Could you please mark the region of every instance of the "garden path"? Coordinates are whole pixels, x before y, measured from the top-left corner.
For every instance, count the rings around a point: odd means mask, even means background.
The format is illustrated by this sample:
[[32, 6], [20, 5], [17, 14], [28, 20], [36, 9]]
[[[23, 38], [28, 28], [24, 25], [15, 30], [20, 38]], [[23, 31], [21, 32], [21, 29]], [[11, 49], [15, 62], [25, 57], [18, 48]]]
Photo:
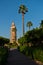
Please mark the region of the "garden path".
[[9, 54], [9, 56], [8, 56], [6, 65], [39, 65], [37, 63], [29, 58], [28, 58], [17, 50], [16, 48], [14, 49], [11, 48]]

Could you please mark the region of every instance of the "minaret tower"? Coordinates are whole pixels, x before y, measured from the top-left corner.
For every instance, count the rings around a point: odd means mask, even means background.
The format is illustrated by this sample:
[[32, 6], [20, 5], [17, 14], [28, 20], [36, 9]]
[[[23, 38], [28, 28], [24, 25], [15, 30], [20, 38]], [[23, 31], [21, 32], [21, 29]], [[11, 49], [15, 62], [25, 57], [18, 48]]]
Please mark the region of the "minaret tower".
[[16, 28], [14, 23], [13, 21], [10, 29], [10, 43], [12, 43], [16, 42]]

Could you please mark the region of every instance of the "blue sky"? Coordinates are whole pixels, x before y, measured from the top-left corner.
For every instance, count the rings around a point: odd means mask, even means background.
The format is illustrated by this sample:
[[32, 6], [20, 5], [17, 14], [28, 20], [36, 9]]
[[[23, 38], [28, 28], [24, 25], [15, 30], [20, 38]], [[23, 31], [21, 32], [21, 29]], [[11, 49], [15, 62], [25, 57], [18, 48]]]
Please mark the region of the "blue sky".
[[17, 29], [17, 37], [18, 39], [21, 35], [22, 37], [22, 15], [18, 13], [19, 6], [22, 4], [23, 4], [28, 8], [28, 12], [26, 13], [24, 18], [26, 19], [24, 20], [25, 26], [25, 32], [28, 31], [28, 27], [27, 29], [26, 25], [28, 21], [32, 21], [33, 25], [33, 27], [31, 28], [39, 27], [41, 20], [43, 20], [43, 0], [0, 0], [0, 36], [7, 37], [5, 38], [10, 38], [10, 27], [12, 23], [13, 20], [15, 24]]

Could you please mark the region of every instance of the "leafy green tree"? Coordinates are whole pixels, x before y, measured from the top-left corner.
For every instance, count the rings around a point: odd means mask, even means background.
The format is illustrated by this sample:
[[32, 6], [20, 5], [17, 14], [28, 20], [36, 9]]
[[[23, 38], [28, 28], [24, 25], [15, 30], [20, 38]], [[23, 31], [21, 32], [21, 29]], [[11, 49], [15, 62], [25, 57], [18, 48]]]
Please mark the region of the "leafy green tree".
[[19, 13], [22, 13], [22, 30], [24, 36], [24, 15], [27, 11], [28, 13], [28, 10], [25, 5], [20, 5], [19, 9]]
[[27, 28], [28, 26], [30, 31], [30, 27], [33, 25], [31, 21], [28, 21], [27, 24]]
[[2, 37], [0, 37], [0, 46], [5, 44], [9, 43], [10, 40], [6, 38]]
[[22, 37], [18, 39], [18, 41], [22, 46], [24, 44], [26, 40], [25, 41], [25, 37]]

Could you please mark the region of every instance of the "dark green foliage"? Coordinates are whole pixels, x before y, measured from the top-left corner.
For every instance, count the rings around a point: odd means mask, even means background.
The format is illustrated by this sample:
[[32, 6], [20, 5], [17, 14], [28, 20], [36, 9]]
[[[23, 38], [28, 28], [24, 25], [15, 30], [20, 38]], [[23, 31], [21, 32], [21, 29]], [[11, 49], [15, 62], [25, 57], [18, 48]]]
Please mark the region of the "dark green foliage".
[[5, 64], [7, 60], [8, 52], [8, 48], [6, 47], [0, 47], [0, 65], [5, 65]]
[[41, 29], [34, 29], [32, 30], [27, 32], [24, 36], [25, 37], [22, 37], [17, 41], [21, 44], [26, 44], [24, 43], [28, 44], [26, 43], [32, 43], [33, 46], [43, 46], [43, 30]]
[[2, 37], [0, 37], [0, 46], [5, 44], [9, 43], [9, 39]]
[[28, 46], [26, 45], [20, 45], [22, 46], [18, 47], [18, 50], [24, 54], [28, 56]]
[[32, 59], [35, 60], [33, 59], [38, 60], [42, 62], [43, 62], [43, 49], [40, 47], [31, 47], [24, 45], [22, 46], [20, 46], [18, 47], [19, 51], [27, 56], [28, 56]]
[[25, 37], [20, 37], [22, 38], [18, 39], [18, 42], [22, 45], [26, 42]]
[[[18, 49], [20, 49], [18, 50], [27, 56], [32, 57], [30, 58], [35, 59], [43, 62], [43, 29], [41, 28], [37, 28], [32, 30], [31, 30], [27, 32], [26, 33], [23, 37], [19, 38], [19, 40], [18, 40], [21, 45]], [[33, 45], [30, 46], [27, 44], [31, 43]]]
[[32, 48], [34, 49], [33, 52], [34, 59], [38, 60], [43, 62], [43, 51], [41, 47], [35, 47], [37, 48]]
[[27, 55], [29, 56], [33, 59], [35, 59], [43, 62], [43, 51], [41, 47], [30, 47], [28, 50], [29, 54]]

